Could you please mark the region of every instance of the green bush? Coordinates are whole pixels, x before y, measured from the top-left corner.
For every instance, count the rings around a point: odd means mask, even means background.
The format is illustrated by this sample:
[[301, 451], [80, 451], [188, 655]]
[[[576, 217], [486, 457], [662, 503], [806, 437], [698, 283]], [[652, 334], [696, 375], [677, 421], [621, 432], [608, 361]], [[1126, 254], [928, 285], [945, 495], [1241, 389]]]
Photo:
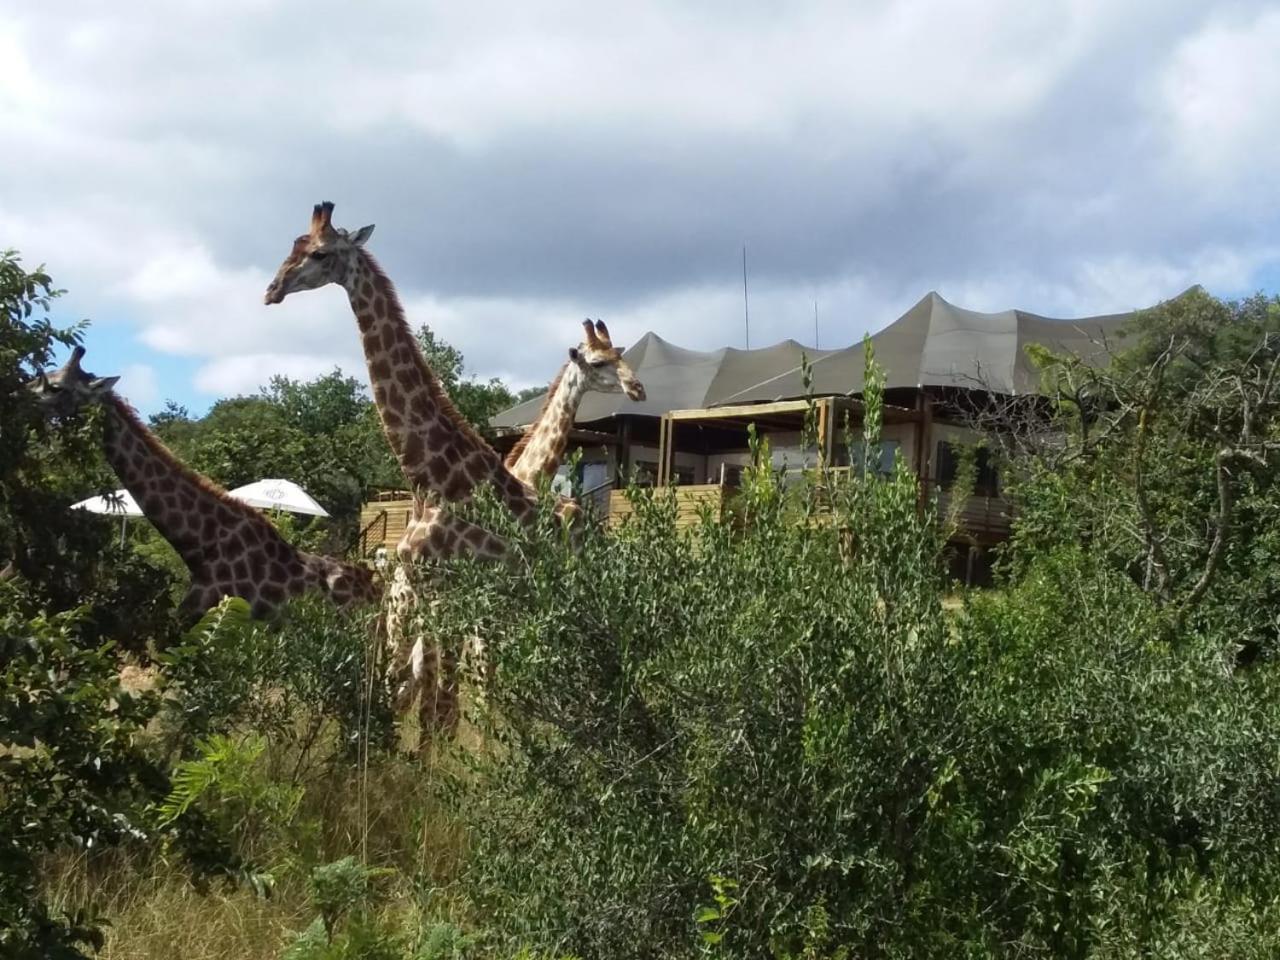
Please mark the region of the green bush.
[[79, 613], [29, 617], [17, 605], [5, 606], [13, 587], [0, 583], [0, 778], [0, 956], [18, 958], [80, 958], [82, 946], [100, 946], [102, 921], [92, 904], [66, 909], [50, 903], [40, 883], [45, 857], [72, 849], [93, 857], [117, 848], [151, 845], [158, 850], [172, 847], [201, 875], [237, 876], [240, 866], [202, 817], [188, 816], [158, 824], [153, 808], [170, 789], [167, 771], [145, 748], [145, 729], [161, 707], [157, 693], [134, 694], [121, 687], [110, 645], [93, 649], [80, 646]]
[[[901, 467], [892, 476], [810, 477], [810, 487], [784, 493], [766, 470], [747, 477], [735, 523], [676, 528], [674, 502], [660, 492], [633, 490], [634, 518], [618, 532], [587, 531], [576, 549], [546, 528], [517, 538], [521, 561], [508, 568], [461, 563], [445, 581], [436, 623], [441, 637], [483, 637], [490, 675], [470, 696], [469, 714], [485, 741], [448, 789], [469, 831], [469, 856], [460, 882], [494, 951], [533, 949], [591, 957], [1262, 956], [1280, 948], [1273, 867], [1280, 813], [1280, 728], [1273, 674], [1231, 675], [1218, 636], [1196, 634], [1170, 645], [1161, 606], [1126, 575], [1077, 546], [1053, 547], [1020, 567], [1019, 578], [949, 621], [942, 608], [941, 524], [918, 507], [915, 480]], [[873, 392], [868, 447], [876, 442]]]
[[162, 656], [168, 676], [180, 692], [170, 703], [177, 720], [176, 731], [185, 745], [207, 735], [247, 729], [268, 738], [278, 750], [296, 763], [292, 779], [299, 780], [306, 765], [328, 759], [311, 753], [324, 742], [327, 725], [336, 724], [340, 740], [352, 756], [366, 737], [378, 744], [387, 744], [391, 735], [391, 716], [385, 685], [380, 681], [370, 629], [376, 610], [342, 612], [320, 597], [303, 597], [290, 602], [274, 622], [250, 622], [247, 604], [231, 597], [205, 615], [181, 643]]

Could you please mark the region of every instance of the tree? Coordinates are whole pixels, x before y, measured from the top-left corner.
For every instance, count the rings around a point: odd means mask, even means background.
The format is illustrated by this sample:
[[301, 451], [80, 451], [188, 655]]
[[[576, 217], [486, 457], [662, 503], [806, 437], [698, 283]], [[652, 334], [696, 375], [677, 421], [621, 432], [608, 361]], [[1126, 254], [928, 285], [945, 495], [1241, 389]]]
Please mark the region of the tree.
[[108, 475], [99, 452], [96, 415], [51, 424], [33, 405], [23, 383], [50, 364], [54, 346], [77, 343], [80, 326], [60, 330], [47, 315], [58, 293], [43, 268], [27, 273], [14, 252], [0, 254], [0, 505], [0, 556], [15, 574], [0, 579], [0, 956], [20, 958], [78, 958], [80, 945], [99, 942], [94, 917], [66, 914], [44, 900], [39, 885], [43, 855], [67, 847], [108, 849], [144, 835], [148, 806], [166, 794], [168, 780], [140, 746], [140, 736], [159, 705], [158, 697], [134, 697], [119, 687], [113, 641], [143, 644], [171, 629], [167, 579], [163, 572], [116, 547], [113, 525], [67, 508], [88, 489], [106, 487]]
[[472, 376], [464, 378], [465, 369], [464, 358], [459, 350], [436, 336], [435, 332], [424, 325], [418, 328], [416, 337], [427, 361], [463, 417], [486, 436], [490, 434], [489, 421], [493, 416], [517, 402], [517, 398], [498, 377], [482, 382]]
[[359, 422], [369, 403], [362, 381], [344, 376], [336, 367], [332, 372], [304, 383], [281, 375], [272, 376], [268, 386], [260, 394], [279, 408], [288, 422], [308, 434], [336, 433], [343, 428]]
[[527, 401], [543, 395], [549, 390], [550, 383], [539, 386], [527, 387], [517, 391], [515, 397], [516, 403], [523, 403]]
[[1280, 464], [1280, 300], [1260, 296], [1229, 304], [1196, 289], [1134, 317], [1125, 345], [1106, 368], [1095, 369], [1072, 357], [1039, 356], [1055, 408], [1022, 436], [1039, 439], [1032, 456], [1015, 464], [1023, 482], [1013, 486], [1023, 517], [1013, 551], [1035, 556], [1054, 542], [1090, 542], [1167, 609], [1176, 634], [1192, 615], [1203, 619], [1229, 603], [1250, 644], [1276, 635], [1270, 611], [1280, 592], [1258, 579], [1260, 557], [1280, 563], [1280, 512], [1276, 508]]
[[372, 488], [397, 485], [399, 474], [362, 383], [336, 370], [307, 382], [276, 375], [258, 394], [217, 400], [203, 418], [191, 420], [184, 409], [172, 404], [151, 420], [155, 430], [184, 462], [228, 488], [270, 477], [283, 477], [301, 485], [330, 512], [330, 521], [305, 524], [301, 533], [311, 547], [338, 552], [344, 551], [354, 531], [360, 507]]
[[78, 331], [55, 329], [47, 315], [53, 301], [60, 295], [42, 266], [28, 273], [14, 250], [0, 252], [0, 305], [5, 321], [0, 330], [0, 566], [30, 572], [40, 561], [32, 553], [40, 548], [26, 523], [40, 491], [47, 484], [32, 474], [31, 451], [51, 433], [36, 409], [23, 385], [36, 373], [49, 366], [57, 345], [71, 346], [78, 342]]
[[[216, 401], [202, 418], [191, 418], [186, 408], [170, 401], [162, 412], [151, 417], [151, 426], [181, 460], [228, 488], [268, 477], [284, 477], [301, 485], [331, 513], [329, 521], [303, 523], [300, 534], [308, 547], [342, 553], [355, 535], [360, 508], [374, 490], [401, 487], [404, 480], [383, 433], [381, 422], [362, 381], [336, 370], [305, 382], [277, 374], [255, 395], [226, 398]], [[465, 375], [463, 354], [423, 326], [417, 335], [427, 359], [462, 415], [483, 432], [490, 417], [514, 403], [516, 399], [498, 378], [483, 382]]]

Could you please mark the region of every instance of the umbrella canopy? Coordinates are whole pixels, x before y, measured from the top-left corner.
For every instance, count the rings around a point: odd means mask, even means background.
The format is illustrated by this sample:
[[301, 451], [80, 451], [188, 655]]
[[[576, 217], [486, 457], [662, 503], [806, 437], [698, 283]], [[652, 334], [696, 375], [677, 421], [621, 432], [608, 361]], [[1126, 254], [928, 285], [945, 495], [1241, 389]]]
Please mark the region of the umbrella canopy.
[[84, 510], [93, 513], [128, 518], [139, 518], [145, 515], [127, 489], [120, 489], [110, 494], [89, 498], [72, 505], [71, 509]]
[[282, 479], [264, 479], [228, 491], [229, 495], [251, 506], [263, 509], [276, 509], [298, 514], [329, 517], [329, 514], [308, 493], [295, 483]]

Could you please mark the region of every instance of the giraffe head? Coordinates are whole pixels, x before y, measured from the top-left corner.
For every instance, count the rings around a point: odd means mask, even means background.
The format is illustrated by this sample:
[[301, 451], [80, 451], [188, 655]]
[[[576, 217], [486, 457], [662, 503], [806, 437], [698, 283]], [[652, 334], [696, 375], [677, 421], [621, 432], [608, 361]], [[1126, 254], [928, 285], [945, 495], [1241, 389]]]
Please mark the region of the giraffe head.
[[83, 370], [80, 364], [85, 351], [84, 347], [77, 345], [69, 358], [63, 366], [51, 372], [42, 372], [26, 384], [41, 408], [48, 416], [72, 416], [91, 403], [110, 393], [115, 383], [119, 380], [118, 376], [98, 377]]
[[374, 572], [365, 566], [344, 563], [333, 558], [314, 554], [303, 554], [304, 563], [323, 592], [340, 608], [378, 601], [381, 596], [381, 587], [374, 577]]
[[291, 293], [319, 288], [330, 283], [343, 284], [352, 273], [353, 263], [360, 249], [373, 233], [374, 225], [368, 225], [352, 233], [332, 226], [331, 220], [334, 204], [329, 202], [314, 205], [309, 232], [297, 237], [290, 252], [281, 265], [267, 289], [264, 300], [268, 305], [280, 302]]
[[628, 364], [622, 358], [623, 350], [613, 345], [606, 325], [601, 321], [583, 320], [585, 339], [579, 346], [569, 350], [569, 358], [581, 371], [590, 390], [603, 393], [624, 393], [632, 401], [643, 401], [645, 397], [644, 387]]

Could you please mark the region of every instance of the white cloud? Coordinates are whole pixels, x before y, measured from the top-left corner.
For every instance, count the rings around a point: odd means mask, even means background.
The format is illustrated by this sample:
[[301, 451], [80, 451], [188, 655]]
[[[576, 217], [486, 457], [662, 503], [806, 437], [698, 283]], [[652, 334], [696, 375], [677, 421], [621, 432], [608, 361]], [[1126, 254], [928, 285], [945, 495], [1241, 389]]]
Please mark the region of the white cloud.
[[1275, 198], [1274, 171], [1280, 163], [1280, 127], [1276, 126], [1275, 105], [1280, 102], [1280, 10], [1270, 9], [1253, 16], [1239, 15], [1215, 19], [1180, 45], [1162, 77], [1160, 90], [1175, 158], [1184, 164], [1196, 191], [1209, 194], [1247, 189], [1256, 202], [1259, 193]]
[[343, 293], [329, 288], [264, 308], [261, 293], [313, 201], [330, 197], [357, 223], [384, 221], [374, 243], [405, 297], [411, 323], [426, 322], [463, 351], [473, 371], [526, 385], [551, 376], [588, 315], [606, 318], [618, 341], [632, 342], [647, 329], [698, 349], [743, 342], [738, 244], [752, 246], [752, 345], [811, 336], [817, 299], [823, 346], [847, 342], [890, 321], [931, 288], [962, 305], [1069, 315], [1140, 306], [1199, 281], [1227, 294], [1251, 289], [1280, 246], [1275, 214], [1280, 135], [1268, 112], [1280, 97], [1280, 10], [1253, 0], [1211, 10], [1192, 0], [1077, 1], [1033, 6], [1013, 0], [745, 3], [428, 3], [229, 0], [216, 6], [148, 0], [113, 6], [70, 2], [23, 5], [0, 20], [0, 143], [7, 169], [0, 187], [0, 246], [16, 246], [71, 290], [66, 311], [129, 327], [152, 350], [196, 359], [195, 389], [215, 394], [251, 390], [277, 372], [309, 377], [334, 365], [362, 376], [357, 334]]
[[121, 394], [129, 397], [131, 403], [141, 409], [151, 409], [161, 400], [159, 386], [155, 370], [150, 365], [135, 363], [127, 366], [123, 369], [118, 388]]
[[228, 396], [255, 393], [275, 375], [283, 375], [295, 379], [306, 380], [329, 373], [337, 365], [350, 374], [358, 369], [352, 356], [340, 354], [260, 353], [247, 353], [215, 359], [203, 365], [196, 374], [195, 383], [199, 389], [217, 396]]
[[1100, 2], [1082, 2], [1040, 8], [1005, 0], [985, 0], [979, 3], [797, 4], [781, 10], [671, 4], [630, 5], [560, 4], [554, 12], [502, 3], [468, 4], [449, 24], [465, 39], [429, 57], [420, 69], [388, 78], [373, 103], [443, 136], [474, 147], [528, 127], [633, 125], [699, 132], [749, 133], [787, 138], [852, 117], [877, 127], [904, 128], [930, 123], [957, 134], [994, 119], [1016, 116], [1037, 102], [1085, 47], [1083, 40], [1103, 22]]

